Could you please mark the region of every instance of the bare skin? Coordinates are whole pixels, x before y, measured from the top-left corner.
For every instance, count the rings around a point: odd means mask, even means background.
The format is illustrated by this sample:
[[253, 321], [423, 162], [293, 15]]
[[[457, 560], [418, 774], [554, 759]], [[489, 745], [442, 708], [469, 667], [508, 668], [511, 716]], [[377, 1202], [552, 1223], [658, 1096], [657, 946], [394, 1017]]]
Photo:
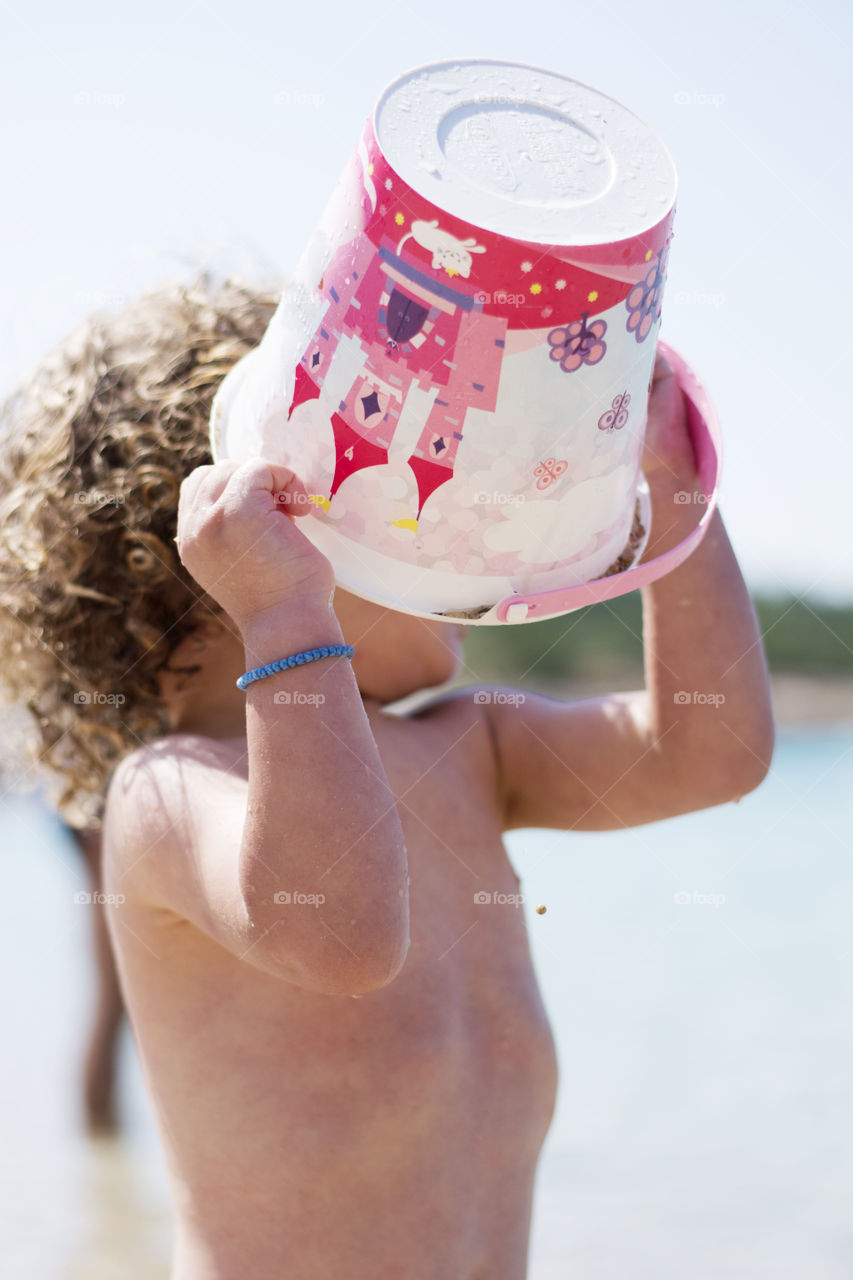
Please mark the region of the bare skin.
[[[94, 1135], [114, 1132], [117, 1127], [116, 1102], [116, 1074], [118, 1041], [123, 1019], [123, 1005], [106, 923], [105, 908], [96, 897], [91, 906], [92, 948], [95, 971], [95, 1002], [85, 1050], [82, 1085], [82, 1101], [87, 1130]], [[101, 858], [101, 834], [97, 831], [69, 829], [86, 863], [90, 889], [93, 896], [102, 892]]]
[[[534, 1174], [556, 1102], [555, 1047], [532, 968], [517, 878], [500, 841], [503, 830], [534, 825], [583, 830], [634, 825], [737, 799], [765, 777], [774, 744], [766, 672], [754, 613], [720, 517], [685, 565], [644, 591], [646, 689], [571, 703], [527, 694], [523, 705], [478, 699], [474, 687], [443, 696], [408, 717], [389, 712], [389, 702], [452, 677], [459, 665], [460, 628], [394, 613], [337, 591], [329, 608], [330, 578], [292, 520], [273, 507], [274, 494], [287, 491], [298, 515], [299, 480], [270, 464], [222, 464], [194, 472], [182, 493], [178, 543], [184, 563], [226, 611], [198, 655], [204, 670], [183, 685], [164, 672], [162, 688], [176, 732], [123, 761], [109, 789], [105, 830], [106, 891], [127, 896], [108, 916], [127, 1004], [171, 1171], [177, 1227], [173, 1280], [376, 1280], [521, 1280], [525, 1276]], [[680, 400], [660, 386], [646, 464], [662, 520], [652, 555], [679, 539], [696, 516], [673, 503], [672, 492], [693, 487]], [[249, 666], [342, 638], [356, 646], [354, 662], [334, 657], [273, 676], [240, 693], [233, 681]], [[714, 692], [724, 703], [675, 701], [680, 689]], [[478, 891], [508, 899], [477, 903]]]

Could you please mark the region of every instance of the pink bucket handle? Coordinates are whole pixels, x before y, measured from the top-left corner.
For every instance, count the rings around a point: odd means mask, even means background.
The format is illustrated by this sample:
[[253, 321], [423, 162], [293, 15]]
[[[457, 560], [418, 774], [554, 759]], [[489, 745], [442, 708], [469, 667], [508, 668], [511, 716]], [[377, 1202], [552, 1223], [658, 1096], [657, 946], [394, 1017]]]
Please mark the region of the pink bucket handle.
[[705, 499], [703, 515], [691, 532], [677, 545], [661, 555], [617, 574], [573, 586], [526, 595], [515, 594], [505, 598], [495, 606], [494, 614], [498, 622], [535, 621], [613, 598], [648, 584], [670, 572], [684, 561], [703, 539], [716, 507], [721, 469], [722, 449], [720, 427], [714, 407], [702, 382], [682, 357], [663, 341], [658, 341], [658, 348], [674, 368], [677, 380], [686, 397], [688, 425], [696, 459], [698, 476]]

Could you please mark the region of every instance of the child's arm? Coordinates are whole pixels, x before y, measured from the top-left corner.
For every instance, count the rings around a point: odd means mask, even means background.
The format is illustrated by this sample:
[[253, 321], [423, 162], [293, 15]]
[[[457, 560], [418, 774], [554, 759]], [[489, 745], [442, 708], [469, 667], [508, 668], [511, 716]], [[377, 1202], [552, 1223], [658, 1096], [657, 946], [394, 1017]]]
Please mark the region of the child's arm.
[[[536, 826], [597, 830], [642, 824], [736, 799], [757, 786], [767, 773], [773, 749], [774, 731], [766, 665], [755, 612], [719, 512], [715, 512], [703, 541], [681, 566], [642, 590], [646, 689], [567, 703], [529, 694], [520, 705], [494, 700], [486, 706], [497, 747], [507, 827]], [[651, 488], [654, 513], [660, 529], [643, 558], [655, 557], [680, 541], [697, 521], [694, 505], [675, 500], [675, 494], [699, 492], [682, 395], [669, 364], [657, 357], [643, 467]]]
[[[215, 754], [178, 739], [154, 744], [122, 762], [110, 786], [116, 840], [134, 844], [119, 861], [134, 871], [137, 895], [184, 916], [246, 961], [304, 987], [332, 994], [360, 994], [388, 983], [402, 967], [409, 941], [407, 858], [401, 825], [349, 659], [338, 655], [295, 667], [250, 684], [247, 693], [248, 783], [216, 767]], [[244, 637], [247, 667], [255, 667], [306, 649], [344, 642], [330, 603], [335, 580], [329, 563], [298, 530], [273, 495], [285, 492], [295, 513], [309, 510], [305, 489], [290, 471], [257, 461], [198, 468], [182, 485], [177, 537], [181, 558], [196, 580], [220, 603]], [[276, 701], [276, 693], [290, 693], [290, 702]]]

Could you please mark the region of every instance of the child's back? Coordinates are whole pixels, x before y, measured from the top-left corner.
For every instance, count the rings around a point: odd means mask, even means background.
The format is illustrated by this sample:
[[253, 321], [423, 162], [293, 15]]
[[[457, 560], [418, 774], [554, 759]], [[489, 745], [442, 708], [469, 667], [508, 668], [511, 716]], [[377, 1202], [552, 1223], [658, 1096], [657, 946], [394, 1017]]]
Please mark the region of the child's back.
[[[590, 831], [645, 823], [739, 797], [765, 776], [774, 738], [756, 618], [718, 514], [688, 562], [643, 592], [647, 688], [570, 704], [527, 694], [523, 702], [459, 691], [410, 716], [393, 715], [387, 705], [418, 689], [441, 684], [459, 669], [461, 628], [379, 608], [333, 589], [331, 568], [288, 517], [308, 509], [298, 477], [262, 462], [209, 466], [202, 446], [212, 393], [226, 367], [264, 330], [266, 303], [243, 329], [208, 300], [180, 312], [160, 354], [187, 323], [194, 336], [155, 377], [142, 340], [133, 355], [100, 343], [85, 384], [57, 374], [25, 438], [5, 455], [2, 593], [14, 665], [5, 682], [34, 712], [68, 800], [110, 780], [104, 826], [105, 891], [124, 898], [108, 915], [126, 1000], [169, 1161], [177, 1216], [176, 1280], [395, 1277], [405, 1280], [523, 1280], [536, 1161], [556, 1102], [555, 1050], [531, 965], [518, 884], [501, 843], [502, 830], [534, 825]], [[647, 476], [662, 527], [647, 556], [679, 541], [695, 516], [672, 496], [696, 486], [682, 400], [664, 367], [650, 404]], [[236, 688], [241, 672], [296, 652], [347, 641], [355, 655], [326, 657]], [[177, 559], [168, 544], [177, 524], [168, 474], [182, 480]]]
[[[177, 1280], [223, 1277], [367, 1278], [520, 1280], [524, 1274], [535, 1167], [556, 1099], [554, 1046], [532, 968], [517, 882], [501, 845], [491, 744], [469, 696], [410, 718], [392, 717], [377, 707], [368, 716], [404, 825], [410, 878], [411, 943], [402, 972], [389, 984], [358, 999], [309, 991], [256, 968], [159, 903], [140, 886], [158, 874], [120, 873], [163, 825], [163, 811], [140, 824], [131, 846], [111, 852], [112, 889], [126, 894], [127, 902], [110, 916], [130, 1011], [168, 1151], [178, 1216]], [[164, 808], [187, 806], [200, 841], [221, 842], [222, 858], [233, 857], [245, 811], [248, 775], [245, 738], [224, 741], [178, 736], [161, 742], [133, 769], [148, 770], [165, 791]], [[109, 814], [110, 828], [121, 838], [125, 811], [146, 789], [141, 776]], [[507, 901], [480, 905], [476, 892], [505, 895]], [[301, 887], [283, 878], [282, 891], [297, 895]], [[168, 857], [178, 860], [190, 853], [168, 845]], [[294, 903], [280, 905], [283, 931]]]

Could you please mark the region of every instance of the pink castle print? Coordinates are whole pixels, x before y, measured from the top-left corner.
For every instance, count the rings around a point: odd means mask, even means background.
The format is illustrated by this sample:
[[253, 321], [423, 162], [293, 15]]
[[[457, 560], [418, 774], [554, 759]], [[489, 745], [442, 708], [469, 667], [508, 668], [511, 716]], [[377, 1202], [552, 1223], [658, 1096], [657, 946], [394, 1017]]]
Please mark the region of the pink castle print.
[[466, 440], [466, 420], [471, 410], [495, 413], [507, 356], [539, 346], [543, 363], [558, 359], [566, 377], [606, 359], [608, 321], [600, 317], [622, 305], [624, 326], [639, 343], [658, 320], [671, 216], [641, 237], [614, 245], [569, 250], [514, 240], [474, 227], [437, 208], [406, 185], [384, 160], [368, 123], [364, 145], [359, 148], [362, 228], [332, 252], [318, 285], [328, 306], [297, 367], [288, 420], [299, 405], [322, 396], [326, 376], [342, 339], [358, 339], [364, 360], [330, 417], [335, 443], [335, 470], [327, 492], [313, 495], [313, 501], [327, 513], [339, 490], [355, 472], [388, 463], [401, 411], [413, 385], [432, 395], [431, 405], [407, 460], [418, 490], [409, 513], [388, 523], [414, 531], [432, 494], [452, 479]]

